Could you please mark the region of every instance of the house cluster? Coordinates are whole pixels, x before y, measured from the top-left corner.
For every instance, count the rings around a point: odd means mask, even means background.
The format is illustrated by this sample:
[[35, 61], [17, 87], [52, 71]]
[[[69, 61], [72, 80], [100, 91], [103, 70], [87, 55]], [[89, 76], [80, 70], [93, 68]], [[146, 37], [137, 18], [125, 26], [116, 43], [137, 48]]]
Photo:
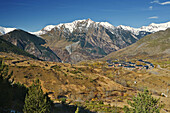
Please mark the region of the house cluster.
[[147, 61], [144, 61], [140, 59], [135, 62], [137, 63], [131, 62], [127, 62], [123, 61], [117, 62], [113, 62], [111, 63], [110, 61], [106, 61], [110, 64], [107, 66], [111, 68], [114, 67], [120, 67], [131, 70], [136, 69], [140, 69], [138, 70], [145, 69], [149, 69], [154, 68], [154, 65], [151, 63]]

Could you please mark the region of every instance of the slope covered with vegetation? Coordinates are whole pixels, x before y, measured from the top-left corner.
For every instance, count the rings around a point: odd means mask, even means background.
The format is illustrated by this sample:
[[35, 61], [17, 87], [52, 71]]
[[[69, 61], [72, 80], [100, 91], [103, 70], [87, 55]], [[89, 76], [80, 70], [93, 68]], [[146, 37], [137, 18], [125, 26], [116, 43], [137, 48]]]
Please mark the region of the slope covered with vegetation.
[[78, 65], [73, 65], [65, 63], [60, 63], [43, 61], [33, 60], [26, 60], [22, 58], [17, 57], [13, 55], [13, 56], [8, 55], [9, 59], [5, 59], [5, 64], [9, 66], [9, 70], [14, 72], [12, 78], [14, 78], [14, 82], [20, 82], [26, 86], [30, 86], [37, 77], [41, 81], [41, 85], [43, 92], [48, 94], [48, 95], [54, 102], [56, 106], [53, 110], [56, 111], [65, 112], [71, 109], [71, 113], [74, 113], [77, 107], [74, 106], [79, 106], [81, 110], [84, 109], [88, 111], [95, 112], [100, 111], [104, 112], [121, 111], [123, 110], [124, 105], [127, 105], [127, 100], [131, 100], [131, 98], [141, 91], [146, 87], [150, 90], [154, 97], [160, 97], [162, 102], [166, 104], [165, 109], [170, 110], [169, 98], [161, 97], [161, 94], [164, 93], [167, 95], [166, 91], [169, 87], [170, 81], [169, 83], [170, 78], [168, 75], [168, 71], [166, 71], [156, 68], [149, 70], [139, 70], [137, 69], [133, 70], [129, 70], [122, 68], [110, 68], [106, 62], [96, 62], [92, 61], [82, 62]]
[[121, 58], [152, 58], [169, 57], [170, 55], [170, 29], [168, 29], [164, 31], [160, 31], [146, 36], [138, 41], [134, 44], [131, 45], [127, 47], [112, 53], [105, 57], [104, 59]]

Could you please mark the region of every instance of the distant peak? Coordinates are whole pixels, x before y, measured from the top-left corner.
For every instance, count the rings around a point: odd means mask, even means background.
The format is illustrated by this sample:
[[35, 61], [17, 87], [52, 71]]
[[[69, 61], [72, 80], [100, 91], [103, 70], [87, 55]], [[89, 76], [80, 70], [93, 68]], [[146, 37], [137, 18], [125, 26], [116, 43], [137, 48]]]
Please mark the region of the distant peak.
[[5, 34], [12, 31], [16, 29], [17, 28], [11, 28], [1, 27], [0, 25], [0, 32], [1, 34]]
[[75, 20], [73, 22], [69, 23], [60, 23], [63, 24], [69, 24], [73, 23], [86, 22], [95, 22], [89, 18], [87, 19]]
[[87, 20], [88, 21], [92, 21], [89, 17]]
[[156, 24], [158, 23], [151, 23], [150, 26], [157, 26], [166, 25], [170, 25], [170, 20], [169, 22], [161, 23]]
[[129, 27], [131, 26], [120, 25], [116, 27], [111, 24], [108, 22], [96, 22], [92, 20], [89, 17], [88, 19], [76, 20], [72, 21], [74, 22], [65, 23], [61, 23], [57, 25], [49, 25], [45, 27], [41, 30], [37, 32], [33, 32], [32, 34], [41, 35], [47, 33], [47, 32], [52, 30], [53, 28], [57, 28], [59, 29], [63, 27], [67, 29], [64, 30], [67, 32], [73, 32], [77, 27], [81, 30], [83, 26], [83, 30], [86, 26], [86, 29], [92, 26], [95, 27], [102, 26], [108, 29], [115, 29], [117, 28], [126, 30], [130, 31], [134, 34], [138, 35], [140, 31], [152, 32], [156, 32], [160, 30], [165, 30], [170, 27], [170, 22], [162, 23], [158, 24], [154, 23], [151, 23], [151, 24], [147, 26], [143, 26], [139, 28]]
[[125, 29], [130, 28], [131, 28], [133, 27], [123, 25], [119, 25], [119, 26], [116, 27], [119, 28], [123, 28], [121, 29], [127, 28]]
[[44, 29], [43, 27], [44, 30], [49, 31], [53, 29], [53, 28], [57, 26], [55, 25], [47, 25]]
[[[87, 21], [86, 19], [81, 19], [83, 20], [76, 20], [70, 23], [76, 23], [80, 22]], [[69, 23], [64, 23], [67, 24]]]
[[150, 25], [157, 25], [155, 23], [151, 23]]
[[104, 27], [114, 29], [116, 27], [111, 24], [107, 22], [99, 22], [100, 25]]
[[148, 26], [155, 26], [160, 24], [152, 23]]

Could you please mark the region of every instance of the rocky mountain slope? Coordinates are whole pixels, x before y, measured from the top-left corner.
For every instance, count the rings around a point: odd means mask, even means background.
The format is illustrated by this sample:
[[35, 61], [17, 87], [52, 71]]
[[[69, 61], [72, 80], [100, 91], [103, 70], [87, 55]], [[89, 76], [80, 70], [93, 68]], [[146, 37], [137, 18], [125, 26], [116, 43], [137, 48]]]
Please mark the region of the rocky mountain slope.
[[168, 29], [164, 31], [160, 31], [146, 36], [138, 41], [136, 43], [129, 46], [118, 51], [112, 53], [105, 57], [104, 59], [121, 58], [132, 57], [130, 58], [138, 57], [142, 58], [146, 57], [155, 58], [160, 57], [158, 58], [166, 57], [170, 57], [170, 28], [168, 28]]
[[[46, 46], [50, 46], [48, 47], [53, 50], [64, 62], [70, 62], [75, 63], [83, 60], [87, 60], [91, 59], [104, 57], [106, 55], [112, 52], [128, 46], [134, 43], [142, 37], [134, 34], [129, 31], [116, 27], [112, 25], [107, 22], [95, 22], [89, 19], [85, 20], [78, 20], [71, 23], [61, 24], [54, 26], [56, 25], [51, 25], [47, 26], [40, 31], [33, 33], [39, 35], [47, 41]], [[147, 31], [144, 35], [148, 34]]]
[[39, 58], [40, 59], [50, 61], [61, 61], [59, 57], [54, 53], [53, 52], [50, 48], [42, 46], [44, 43], [45, 45], [45, 40], [42, 39], [36, 36], [26, 32], [22, 30], [15, 30], [13, 31], [8, 33], [4, 35], [0, 36], [0, 38], [4, 39], [9, 42], [10, 42], [18, 47], [23, 50], [24, 50], [29, 53]]
[[0, 52], [13, 53], [20, 55], [21, 55], [29, 57], [36, 59], [37, 59], [35, 56], [28, 53], [14, 45], [9, 42], [5, 40], [0, 37]]
[[[39, 31], [30, 33], [33, 34], [38, 35], [38, 37], [41, 37], [44, 42], [40, 44], [40, 43], [37, 45], [44, 45], [40, 47], [44, 47], [49, 50], [47, 51], [53, 54], [48, 57], [48, 56], [49, 55], [44, 52], [42, 53], [47, 55], [43, 56], [39, 49], [33, 50], [26, 50], [30, 53], [33, 54], [38, 57], [45, 60], [58, 61], [59, 58], [54, 57], [56, 53], [56, 55], [58, 55], [63, 62], [67, 62], [76, 63], [80, 61], [87, 60], [104, 57], [112, 52], [113, 52], [128, 46], [134, 43], [143, 37], [147, 35], [161, 30], [165, 30], [170, 27], [170, 22], [158, 24], [153, 23], [148, 26], [143, 26], [140, 28], [133, 28], [129, 26], [125, 26], [121, 25], [116, 27], [107, 22], [95, 22], [89, 19], [85, 20], [78, 20], [71, 22], [73, 23], [68, 23], [56, 25], [49, 25]], [[1, 35], [9, 32], [10, 31], [15, 30], [15, 28], [6, 28], [0, 27], [0, 31]], [[19, 47], [23, 49], [22, 45], [18, 44]], [[11, 42], [13, 41], [7, 40]], [[37, 43], [39, 42], [34, 41]], [[33, 45], [28, 45], [31, 46]]]

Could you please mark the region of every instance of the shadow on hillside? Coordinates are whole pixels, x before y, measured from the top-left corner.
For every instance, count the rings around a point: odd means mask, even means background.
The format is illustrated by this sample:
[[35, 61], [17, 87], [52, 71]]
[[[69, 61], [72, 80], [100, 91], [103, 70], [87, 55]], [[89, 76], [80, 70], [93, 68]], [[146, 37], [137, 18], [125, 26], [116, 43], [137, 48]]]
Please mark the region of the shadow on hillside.
[[[52, 108], [52, 113], [58, 113], [56, 112], [63, 113], [75, 113], [75, 112], [77, 108], [77, 107], [78, 106], [65, 104], [55, 103], [53, 109]], [[86, 109], [82, 107], [79, 107], [79, 112], [82, 113], [95, 113], [97, 112], [93, 112]]]
[[17, 83], [18, 84], [14, 84], [16, 83], [12, 84], [6, 80], [2, 79], [2, 77], [1, 75], [0, 82], [0, 113], [8, 113], [12, 111], [18, 112], [22, 112], [25, 98], [25, 96], [28, 90], [24, 85]]

